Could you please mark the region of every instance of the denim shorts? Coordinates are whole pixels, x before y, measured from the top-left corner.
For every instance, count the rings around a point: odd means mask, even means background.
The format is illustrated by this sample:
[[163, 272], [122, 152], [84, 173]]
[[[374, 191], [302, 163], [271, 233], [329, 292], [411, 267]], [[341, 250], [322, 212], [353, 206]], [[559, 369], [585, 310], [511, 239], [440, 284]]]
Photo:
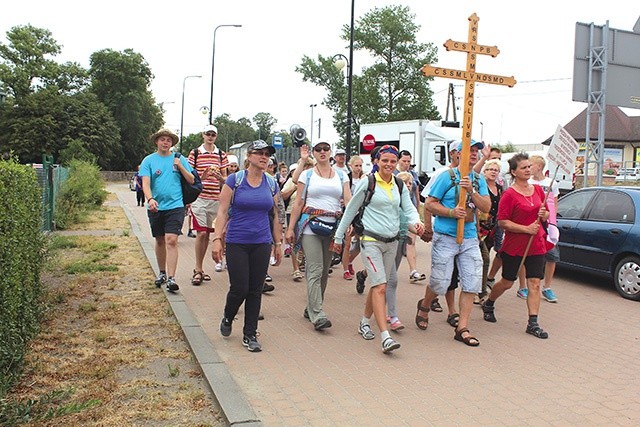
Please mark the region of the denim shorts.
[[166, 234], [170, 234], [181, 235], [185, 214], [185, 210], [183, 206], [175, 209], [153, 212], [148, 209], [148, 216], [153, 238], [164, 236]]
[[398, 247], [398, 241], [386, 242], [366, 240], [362, 239], [360, 243], [361, 251], [361, 258], [367, 271], [367, 276], [372, 287], [382, 284], [386, 284], [388, 282], [391, 272], [395, 270], [395, 259]]
[[459, 275], [460, 285], [463, 292], [472, 293], [479, 293], [481, 290], [482, 280], [483, 262], [477, 238], [471, 238], [463, 239], [462, 245], [456, 242], [456, 237], [438, 233], [434, 233], [432, 241], [432, 260], [430, 282], [430, 287], [437, 295], [444, 295], [451, 284], [451, 280], [454, 267], [454, 262], [458, 269]]

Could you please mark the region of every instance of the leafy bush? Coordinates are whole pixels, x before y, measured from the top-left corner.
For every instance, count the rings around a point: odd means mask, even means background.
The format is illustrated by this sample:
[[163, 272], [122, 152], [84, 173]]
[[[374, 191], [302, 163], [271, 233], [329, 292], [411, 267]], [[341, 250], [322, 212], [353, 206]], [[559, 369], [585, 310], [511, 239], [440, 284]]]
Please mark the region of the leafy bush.
[[62, 229], [69, 227], [72, 224], [82, 221], [83, 217], [90, 211], [102, 205], [108, 195], [104, 188], [104, 183], [100, 174], [99, 168], [93, 163], [75, 159], [70, 161], [70, 170], [69, 177], [63, 184], [60, 192], [57, 197], [55, 215], [56, 227]]
[[27, 342], [37, 333], [40, 319], [43, 309], [40, 273], [42, 264], [44, 239], [40, 231], [41, 221], [41, 195], [35, 172], [32, 168], [10, 161], [1, 161], [0, 166], [0, 238], [0, 334], [0, 400], [4, 395], [21, 373]]

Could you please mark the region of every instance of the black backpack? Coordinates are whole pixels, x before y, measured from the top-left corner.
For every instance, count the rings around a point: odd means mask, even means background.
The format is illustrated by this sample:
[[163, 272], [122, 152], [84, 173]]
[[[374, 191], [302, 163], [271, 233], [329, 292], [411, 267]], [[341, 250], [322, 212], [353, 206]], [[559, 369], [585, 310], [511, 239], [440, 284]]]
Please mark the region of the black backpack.
[[[184, 177], [180, 173], [180, 178], [182, 189], [183, 199], [183, 203], [185, 206], [194, 202], [199, 196], [203, 189], [202, 182], [195, 168], [195, 163], [194, 167], [191, 173], [194, 177], [194, 184], [189, 184]], [[182, 155], [179, 153], [175, 153], [175, 157], [179, 158]], [[194, 153], [194, 157], [198, 155]]]
[[[364, 200], [356, 215], [352, 221], [351, 225], [352, 225], [354, 233], [359, 236], [362, 236], [364, 232], [364, 227], [362, 221], [363, 214], [366, 207], [370, 202], [372, 197], [375, 190], [376, 184], [375, 174], [371, 172], [371, 174], [367, 176], [368, 182]], [[405, 185], [403, 181], [395, 175], [393, 176], [398, 187], [400, 196], [402, 196], [402, 192]]]

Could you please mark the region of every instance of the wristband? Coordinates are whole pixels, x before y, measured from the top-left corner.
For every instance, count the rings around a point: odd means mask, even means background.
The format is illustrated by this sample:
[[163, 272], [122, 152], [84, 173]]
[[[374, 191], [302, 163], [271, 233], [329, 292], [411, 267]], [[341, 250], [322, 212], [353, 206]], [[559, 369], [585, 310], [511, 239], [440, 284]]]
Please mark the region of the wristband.
[[282, 242], [274, 242], [273, 244], [274, 246], [278, 246], [282, 245]]
[[453, 209], [450, 208], [448, 214], [449, 218], [450, 217], [454, 216], [452, 215]]
[[220, 237], [214, 237], [211, 241], [212, 243], [216, 241], [216, 240], [220, 240], [221, 242], [222, 238]]
[[156, 200], [152, 197], [148, 199], [147, 198], [147, 202], [150, 202], [152, 200]]

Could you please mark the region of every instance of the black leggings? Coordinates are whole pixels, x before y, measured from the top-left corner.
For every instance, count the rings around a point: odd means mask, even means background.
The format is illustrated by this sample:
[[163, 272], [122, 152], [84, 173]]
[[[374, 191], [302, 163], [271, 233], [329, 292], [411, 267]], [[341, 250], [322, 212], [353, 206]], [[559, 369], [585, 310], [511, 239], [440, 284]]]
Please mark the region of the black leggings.
[[248, 244], [226, 243], [226, 250], [227, 266], [230, 284], [223, 316], [230, 320], [234, 318], [238, 312], [244, 301], [245, 308], [243, 334], [247, 336], [255, 336], [256, 334], [261, 304], [262, 291], [268, 268], [272, 245], [268, 243], [260, 244]]
[[145, 199], [143, 190], [137, 190], [136, 193], [137, 204], [140, 206], [144, 206]]

